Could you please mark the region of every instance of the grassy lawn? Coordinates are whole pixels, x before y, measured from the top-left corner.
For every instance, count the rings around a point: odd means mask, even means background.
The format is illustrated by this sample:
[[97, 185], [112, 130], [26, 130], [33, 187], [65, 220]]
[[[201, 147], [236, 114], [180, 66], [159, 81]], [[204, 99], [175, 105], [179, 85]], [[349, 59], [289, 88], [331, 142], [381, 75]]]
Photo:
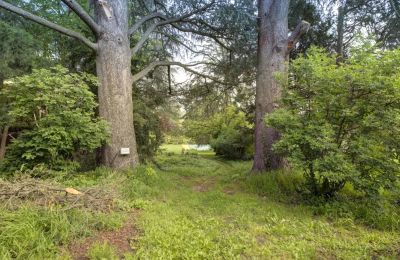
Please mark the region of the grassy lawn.
[[174, 156], [166, 158], [159, 158], [165, 168], [160, 174], [162, 181], [159, 193], [142, 213], [138, 223], [145, 235], [138, 240], [137, 256], [150, 259], [161, 258], [209, 259], [260, 258], [304, 259], [327, 258], [354, 259], [377, 257], [398, 258], [400, 242], [400, 233], [374, 230], [356, 224], [350, 219], [329, 220], [322, 217], [316, 217], [311, 209], [305, 206], [281, 202], [275, 197], [260, 197], [252, 192], [244, 176], [252, 164], [245, 162], [222, 162], [209, 159]]
[[[60, 179], [61, 183], [81, 189], [89, 187], [98, 187], [111, 190], [118, 190], [114, 199], [118, 206], [110, 213], [93, 212], [82, 209], [65, 210], [57, 207], [43, 209], [36, 206], [27, 204], [16, 210], [4, 207], [0, 219], [0, 258], [35, 259], [69, 259], [73, 254], [68, 251], [68, 245], [75, 241], [83, 241], [97, 232], [121, 229], [127, 221], [133, 224], [137, 230], [134, 235], [128, 234], [132, 250], [119, 255], [127, 259], [339, 259], [365, 259], [376, 258], [399, 259], [400, 235], [397, 230], [371, 228], [361, 224], [349, 216], [333, 218], [315, 214], [315, 208], [300, 201], [283, 190], [277, 187], [278, 183], [273, 174], [264, 176], [247, 176], [252, 163], [225, 161], [212, 157], [209, 151], [204, 157], [201, 153], [185, 155], [181, 155], [181, 145], [169, 145], [163, 147], [167, 151], [155, 158], [161, 169], [140, 166], [135, 172], [118, 173], [102, 170], [86, 175], [78, 175]], [[99, 242], [91, 245], [87, 253], [90, 259], [118, 259], [118, 250], [114, 246]], [[286, 182], [294, 181], [293, 176], [288, 176]], [[135, 211], [135, 218], [128, 217]], [[264, 193], [257, 192], [266, 188]]]

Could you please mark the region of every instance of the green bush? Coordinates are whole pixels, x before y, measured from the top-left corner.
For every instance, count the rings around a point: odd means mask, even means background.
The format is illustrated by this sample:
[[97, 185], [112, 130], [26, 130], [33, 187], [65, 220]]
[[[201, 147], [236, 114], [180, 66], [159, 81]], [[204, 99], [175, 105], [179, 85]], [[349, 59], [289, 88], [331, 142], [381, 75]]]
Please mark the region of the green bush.
[[22, 168], [20, 167], [31, 168], [38, 164], [43, 163], [52, 168], [60, 167], [66, 160], [71, 161], [83, 152], [89, 152], [101, 146], [106, 140], [108, 135], [106, 122], [95, 117], [95, 110], [97, 106], [94, 95], [89, 89], [89, 84], [96, 84], [94, 77], [87, 74], [73, 74], [61, 67], [56, 67], [49, 70], [45, 69], [35, 70], [32, 74], [14, 79], [4, 87], [1, 94], [9, 101], [9, 108], [8, 115], [10, 119], [10, 125], [24, 129], [12, 142], [7, 151], [5, 165], [8, 171]]
[[243, 112], [232, 106], [225, 108], [222, 112], [216, 114], [211, 118], [204, 121], [194, 121], [186, 120], [184, 126], [186, 130], [186, 135], [191, 138], [199, 144], [210, 144], [216, 154], [227, 159], [247, 159], [251, 158], [253, 151], [253, 140], [252, 125], [246, 121], [246, 116]]
[[384, 51], [364, 47], [362, 51], [354, 51], [349, 59], [338, 67], [335, 57], [315, 48], [306, 56], [295, 60], [291, 66], [289, 82], [285, 88], [283, 95], [282, 108], [266, 117], [267, 124], [279, 130], [282, 135], [281, 139], [275, 145], [274, 149], [287, 157], [294, 168], [302, 169], [307, 180], [307, 187], [312, 194], [330, 197], [342, 188], [349, 181], [356, 189], [370, 195], [377, 195], [381, 189], [393, 189], [399, 177], [400, 112], [400, 50]]

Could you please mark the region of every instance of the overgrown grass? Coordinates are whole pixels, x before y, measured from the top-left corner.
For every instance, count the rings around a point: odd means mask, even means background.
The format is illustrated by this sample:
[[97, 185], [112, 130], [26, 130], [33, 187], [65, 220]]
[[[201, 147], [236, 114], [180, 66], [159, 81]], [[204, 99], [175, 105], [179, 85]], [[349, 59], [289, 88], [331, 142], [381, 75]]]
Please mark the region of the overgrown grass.
[[[139, 241], [136, 254], [138, 258], [152, 259], [169, 258], [194, 259], [279, 258], [289, 259], [332, 258], [349, 259], [372, 258], [398, 258], [400, 243], [400, 236], [392, 222], [389, 227], [384, 225], [379, 229], [366, 227], [356, 216], [341, 217], [324, 211], [319, 211], [321, 205], [329, 205], [334, 208], [339, 207], [332, 202], [328, 203], [312, 204], [297, 193], [297, 185], [301, 185], [302, 179], [300, 175], [285, 173], [278, 173], [267, 175], [249, 176], [250, 162], [224, 162], [201, 157], [195, 158], [179, 156], [163, 156], [158, 158], [165, 171], [158, 171], [159, 177], [158, 184], [154, 187], [158, 192], [141, 216], [139, 223], [145, 234]], [[393, 211], [387, 211], [392, 219], [397, 218]], [[344, 205], [351, 210], [351, 206], [341, 201], [338, 205]], [[366, 205], [363, 209], [374, 210]], [[384, 221], [382, 217], [375, 221]], [[197, 188], [203, 185], [202, 189]]]
[[119, 214], [92, 213], [80, 210], [71, 210], [65, 211], [58, 207], [42, 209], [32, 205], [27, 205], [14, 211], [5, 208], [1, 208], [0, 223], [0, 259], [50, 259], [62, 256], [61, 246], [67, 245], [70, 241], [88, 236], [95, 230], [110, 230], [120, 228], [123, 222], [123, 218]]
[[319, 198], [303, 193], [304, 181], [301, 173], [280, 171], [262, 174], [243, 177], [247, 189], [251, 192], [288, 204], [301, 204], [309, 207], [315, 215], [326, 217], [330, 221], [345, 222], [347, 223], [352, 222], [376, 229], [400, 232], [400, 210], [394, 196], [366, 197], [362, 196], [360, 192], [355, 191], [349, 184], [335, 197], [330, 199]]
[[[165, 153], [156, 158], [160, 167], [140, 166], [133, 171], [115, 172], [101, 168], [85, 174], [67, 174], [54, 177], [63, 185], [78, 188], [115, 186], [116, 192], [115, 202], [120, 210], [109, 213], [95, 213], [77, 209], [67, 210], [57, 207], [43, 208], [28, 204], [16, 210], [0, 207], [0, 259], [46, 259], [69, 258], [64, 246], [71, 241], [83, 238], [99, 230], [120, 228], [127, 214], [134, 208], [141, 209], [139, 217], [135, 223], [143, 235], [133, 241], [134, 252], [125, 255], [125, 259], [269, 259], [273, 258], [290, 259], [330, 258], [349, 259], [382, 258], [395, 259], [399, 257], [400, 240], [398, 207], [388, 199], [372, 201], [359, 197], [351, 188], [347, 188], [333, 201], [317, 201], [306, 198], [297, 192], [303, 181], [300, 174], [281, 172], [258, 175], [249, 175], [251, 162], [224, 161], [211, 156], [170, 154]], [[97, 243], [90, 248], [88, 256], [92, 259], [117, 259], [115, 250], [107, 244]]]
[[118, 254], [117, 254], [115, 249], [107, 243], [104, 242], [102, 243], [97, 242], [91, 247], [88, 253], [88, 256], [90, 260], [105, 260], [103, 259], [110, 260], [115, 260], [119, 259]]

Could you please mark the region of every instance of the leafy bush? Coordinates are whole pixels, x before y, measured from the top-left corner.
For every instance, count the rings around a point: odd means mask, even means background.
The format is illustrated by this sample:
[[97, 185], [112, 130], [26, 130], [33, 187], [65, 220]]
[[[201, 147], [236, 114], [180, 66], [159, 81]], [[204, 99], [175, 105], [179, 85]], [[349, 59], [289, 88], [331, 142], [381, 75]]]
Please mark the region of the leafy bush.
[[95, 78], [87, 74], [72, 74], [62, 67], [56, 67], [49, 70], [44, 69], [35, 70], [32, 74], [14, 79], [5, 85], [2, 94], [9, 102], [9, 109], [10, 125], [25, 129], [12, 142], [7, 152], [5, 165], [8, 170], [19, 169], [23, 164], [26, 168], [31, 168], [40, 163], [44, 163], [53, 168], [59, 167], [66, 160], [73, 160], [81, 152], [89, 152], [101, 146], [106, 140], [108, 135], [106, 122], [95, 117], [95, 110], [97, 106], [94, 95], [89, 89], [89, 84], [96, 84]]
[[217, 155], [230, 159], [247, 159], [251, 157], [253, 148], [252, 125], [246, 121], [246, 116], [243, 112], [232, 106], [225, 108], [222, 112], [216, 114], [211, 118], [206, 121], [194, 121], [186, 120], [185, 123], [186, 135], [194, 140], [199, 144], [207, 144], [209, 143]]
[[283, 136], [275, 146], [275, 150], [288, 156], [289, 162], [295, 167], [303, 170], [306, 177], [309, 191], [313, 194], [331, 197], [349, 181], [356, 189], [371, 195], [377, 195], [381, 188], [390, 189], [394, 187], [399, 176], [400, 112], [400, 50], [388, 51], [369, 50], [364, 48], [362, 52], [355, 51], [347, 61], [338, 67], [335, 58], [315, 48], [307, 56], [295, 60], [291, 67], [290, 78], [283, 94], [283, 107], [266, 118], [267, 124], [279, 130]]

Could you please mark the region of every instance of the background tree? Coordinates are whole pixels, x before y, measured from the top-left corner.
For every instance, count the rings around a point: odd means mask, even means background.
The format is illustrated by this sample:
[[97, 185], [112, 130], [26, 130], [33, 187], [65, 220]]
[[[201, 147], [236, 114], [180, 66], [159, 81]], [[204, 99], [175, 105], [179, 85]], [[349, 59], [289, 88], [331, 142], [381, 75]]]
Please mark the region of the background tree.
[[268, 169], [277, 169], [283, 166], [283, 161], [281, 157], [273, 152], [272, 146], [279, 138], [279, 133], [274, 129], [270, 127], [266, 127], [263, 121], [265, 114], [270, 113], [276, 108], [281, 96], [281, 83], [277, 76], [279, 74], [286, 74], [286, 62], [290, 51], [297, 42], [302, 34], [308, 30], [309, 24], [306, 22], [301, 22], [295, 29], [289, 38], [288, 35], [288, 23], [289, 1], [259, 0], [258, 5], [259, 10], [258, 14], [259, 18], [258, 31], [258, 57], [256, 91], [256, 105], [255, 109], [256, 113], [255, 124], [255, 150], [254, 161], [252, 171], [256, 172]]
[[[35, 50], [34, 45], [35, 44], [32, 36], [19, 28], [14, 28], [5, 23], [0, 20], [0, 91], [3, 89], [4, 80], [30, 71], [34, 62], [34, 55]], [[8, 107], [7, 102], [4, 98], [0, 97], [0, 161], [4, 160], [10, 127], [7, 116]]]
[[[133, 108], [132, 97], [132, 83], [145, 76], [156, 67], [170, 65], [169, 61], [155, 61], [143, 70], [131, 76], [131, 57], [138, 54], [152, 34], [159, 28], [166, 25], [173, 25], [174, 29], [193, 33], [212, 38], [222, 44], [216, 37], [199, 29], [202, 20], [185, 21], [197, 14], [204, 12], [211, 7], [213, 3], [203, 4], [196, 2], [191, 2], [191, 7], [174, 5], [168, 9], [168, 5], [155, 1], [153, 6], [148, 7], [149, 13], [145, 14], [130, 27], [129, 18], [128, 1], [124, 0], [114, 1], [93, 1], [94, 18], [76, 1], [65, 0], [64, 2], [90, 29], [94, 35], [90, 39], [81, 34], [56, 24], [45, 19], [25, 11], [4, 1], [0, 1], [1, 7], [61, 33], [77, 39], [96, 52], [96, 69], [100, 84], [98, 91], [100, 117], [104, 118], [111, 124], [111, 141], [103, 150], [103, 161], [106, 165], [117, 168], [132, 166], [138, 163], [137, 148], [134, 131], [132, 112]], [[121, 147], [129, 147], [131, 152], [127, 157], [119, 155]], [[131, 47], [131, 36], [138, 36], [139, 40]], [[182, 15], [170, 17], [172, 11]], [[172, 63], [172, 65], [185, 66], [180, 63]], [[183, 22], [189, 23], [190, 27], [183, 25]], [[144, 25], [146, 29], [140, 33]], [[154, 8], [160, 6], [160, 11]], [[94, 37], [96, 42], [91, 41]]]

